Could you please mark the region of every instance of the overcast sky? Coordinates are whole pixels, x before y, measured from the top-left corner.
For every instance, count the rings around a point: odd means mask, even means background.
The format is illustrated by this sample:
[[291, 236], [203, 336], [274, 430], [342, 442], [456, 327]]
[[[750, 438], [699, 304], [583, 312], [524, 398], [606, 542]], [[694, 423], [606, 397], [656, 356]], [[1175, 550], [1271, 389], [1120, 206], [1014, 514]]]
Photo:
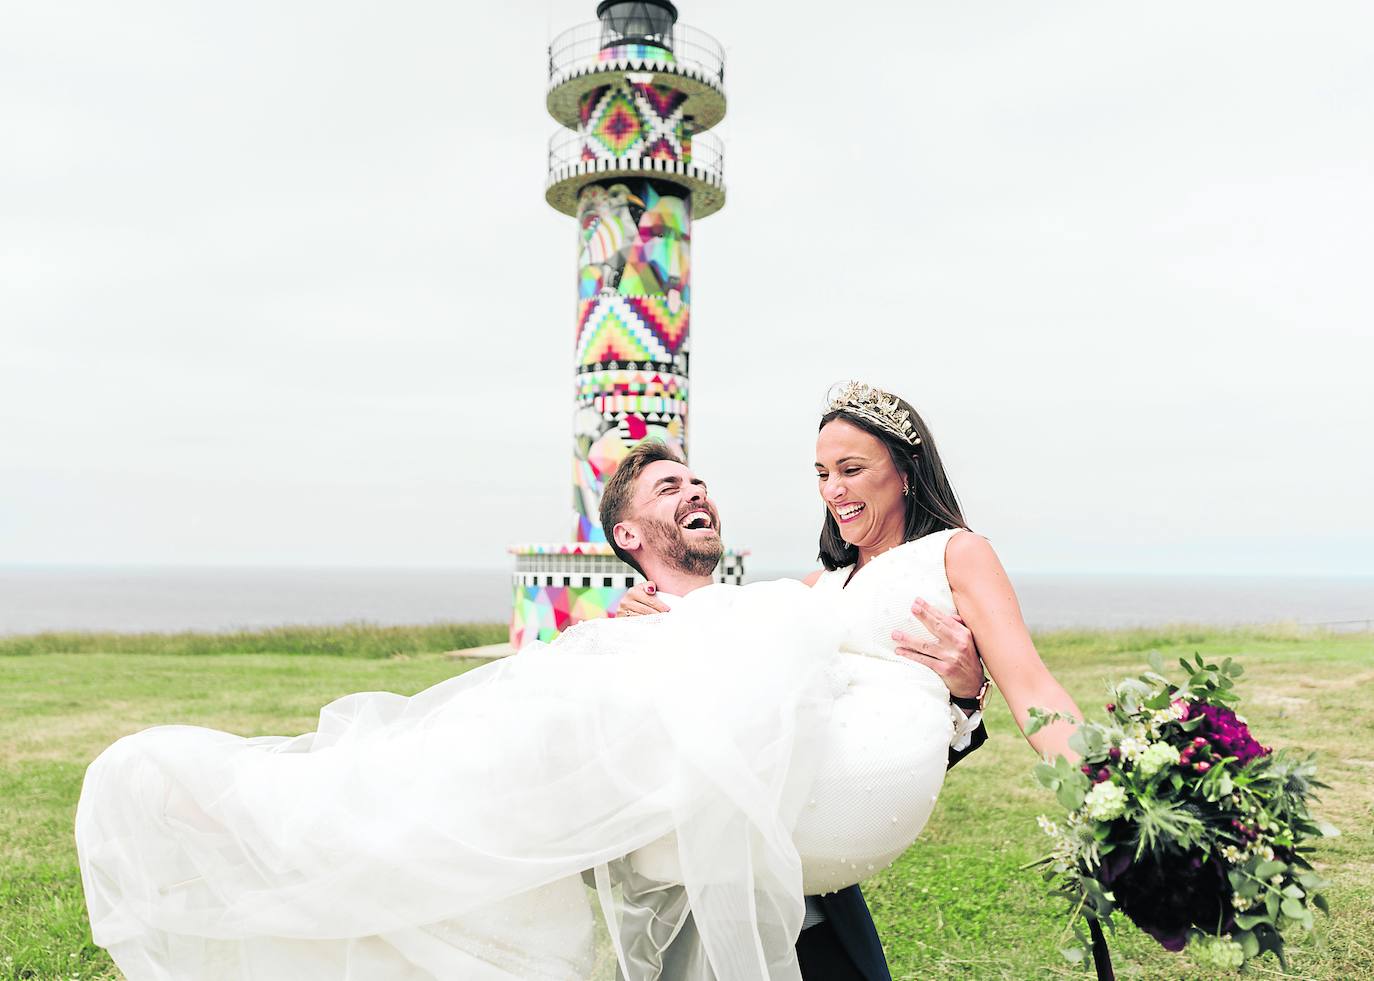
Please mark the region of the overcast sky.
[[[752, 549], [756, 568], [810, 568], [820, 512], [811, 471], [815, 424], [830, 383], [852, 376], [889, 387], [915, 403], [933, 429], [973, 528], [987, 535], [1013, 571], [1373, 574], [1374, 276], [1374, 7], [1365, 2], [779, 4], [681, 0], [682, 21], [715, 35], [727, 48], [726, 209], [694, 228], [692, 465], [711, 482], [730, 542]], [[546, 44], [551, 33], [594, 18], [593, 3], [126, 2], [4, 3], [0, 27], [0, 562], [506, 566], [506, 545], [569, 536], [575, 223], [544, 204]]]

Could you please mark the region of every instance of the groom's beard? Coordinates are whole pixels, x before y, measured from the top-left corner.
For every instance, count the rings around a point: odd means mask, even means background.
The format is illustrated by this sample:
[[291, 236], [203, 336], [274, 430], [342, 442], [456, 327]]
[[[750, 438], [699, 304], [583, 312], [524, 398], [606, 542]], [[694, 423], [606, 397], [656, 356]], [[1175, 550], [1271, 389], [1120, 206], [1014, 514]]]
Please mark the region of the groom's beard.
[[677, 525], [647, 518], [643, 523], [647, 549], [662, 558], [679, 571], [696, 576], [708, 576], [712, 574], [723, 556], [724, 548], [718, 535], [714, 537], [688, 538]]

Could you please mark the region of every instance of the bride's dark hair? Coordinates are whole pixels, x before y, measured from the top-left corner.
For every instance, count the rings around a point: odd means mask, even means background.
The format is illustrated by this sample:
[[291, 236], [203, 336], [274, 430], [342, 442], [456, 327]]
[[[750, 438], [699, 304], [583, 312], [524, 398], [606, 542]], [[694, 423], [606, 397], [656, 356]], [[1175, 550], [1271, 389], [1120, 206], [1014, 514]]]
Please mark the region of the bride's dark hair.
[[[822, 416], [818, 430], [837, 419], [842, 419], [880, 440], [886, 448], [898, 473], [912, 490], [904, 500], [906, 509], [903, 541], [911, 541], [935, 532], [952, 528], [967, 528], [956, 496], [948, 479], [929, 428], [910, 404], [898, 398], [899, 407], [909, 412], [915, 434], [921, 439], [919, 445], [913, 447], [906, 441], [863, 418], [840, 409], [828, 411]], [[844, 540], [833, 514], [825, 507], [819, 545], [819, 559], [827, 571], [855, 564], [858, 557], [858, 549]]]

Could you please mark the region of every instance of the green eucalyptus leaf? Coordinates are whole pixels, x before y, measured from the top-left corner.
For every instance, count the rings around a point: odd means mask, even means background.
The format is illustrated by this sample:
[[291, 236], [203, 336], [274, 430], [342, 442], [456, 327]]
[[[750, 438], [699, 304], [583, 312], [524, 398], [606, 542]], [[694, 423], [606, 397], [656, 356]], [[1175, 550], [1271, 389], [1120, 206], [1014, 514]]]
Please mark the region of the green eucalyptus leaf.
[[1084, 962], [1085, 957], [1084, 950], [1080, 947], [1066, 947], [1059, 950], [1066, 961], [1073, 964], [1080, 964]]
[[1172, 698], [1171, 694], [1167, 691], [1163, 691], [1148, 699], [1143, 703], [1145, 707], [1154, 710], [1160, 710], [1166, 708], [1171, 704]]
[[1311, 897], [1311, 901], [1314, 906], [1329, 916], [1329, 908], [1326, 898], [1320, 894], [1316, 894]]
[[1158, 650], [1151, 650], [1147, 656], [1147, 661], [1151, 669], [1157, 673], [1162, 674], [1164, 669], [1163, 664], [1163, 658], [1161, 654]]
[[1298, 900], [1290, 898], [1284, 898], [1281, 904], [1281, 911], [1284, 915], [1296, 920], [1301, 920], [1305, 912], [1305, 908], [1302, 903]]
[[[1260, 952], [1259, 942], [1253, 933], [1247, 929], [1242, 932], [1233, 935], [1233, 939], [1241, 945], [1245, 958], [1248, 959], [1258, 956]], [[1236, 921], [1239, 922], [1239, 916]]]
[[1282, 873], [1287, 870], [1287, 865], [1283, 862], [1275, 860], [1269, 860], [1259, 864], [1254, 873], [1257, 878], [1266, 880], [1274, 875]]
[[1303, 889], [1297, 885], [1291, 883], [1282, 889], [1282, 894], [1287, 897], [1298, 900], [1302, 899], [1306, 895]]
[[1235, 918], [1236, 924], [1244, 930], [1248, 930], [1260, 924], [1266, 924], [1270, 922], [1269, 917], [1262, 914], [1256, 914], [1238, 913]]
[[1057, 800], [1066, 810], [1075, 811], [1083, 805], [1086, 792], [1084, 788], [1073, 782], [1065, 781], [1057, 788], [1056, 795]]
[[1092, 755], [1085, 734], [1085, 727], [1078, 727], [1070, 738], [1068, 743], [1069, 747], [1085, 757]]

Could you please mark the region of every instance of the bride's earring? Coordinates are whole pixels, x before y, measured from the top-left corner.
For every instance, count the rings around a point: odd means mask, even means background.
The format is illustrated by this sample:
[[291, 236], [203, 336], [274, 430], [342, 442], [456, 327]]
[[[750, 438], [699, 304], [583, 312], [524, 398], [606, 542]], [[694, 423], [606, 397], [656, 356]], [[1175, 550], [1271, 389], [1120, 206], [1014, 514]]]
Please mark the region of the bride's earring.
[[903, 494], [905, 496], [909, 496], [910, 492], [908, 483], [904, 483]]

